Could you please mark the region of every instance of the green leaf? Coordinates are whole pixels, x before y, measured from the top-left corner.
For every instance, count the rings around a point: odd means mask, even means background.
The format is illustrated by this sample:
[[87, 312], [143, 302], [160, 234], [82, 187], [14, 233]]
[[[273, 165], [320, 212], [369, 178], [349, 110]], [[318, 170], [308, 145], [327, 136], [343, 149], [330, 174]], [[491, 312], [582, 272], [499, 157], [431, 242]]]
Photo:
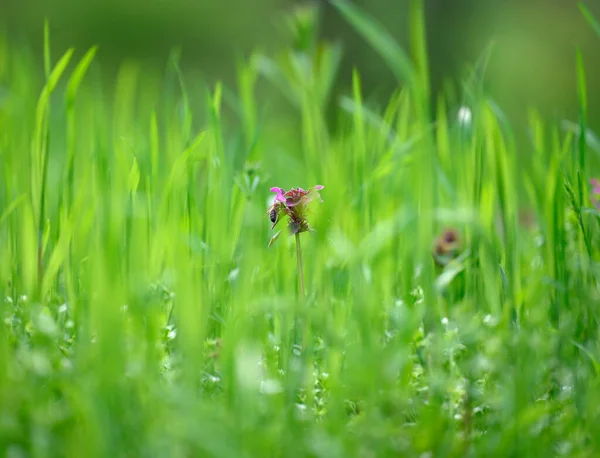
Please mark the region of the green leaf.
[[591, 351], [580, 344], [573, 340], [571, 340], [571, 343], [577, 347], [579, 349], [588, 357], [594, 368], [596, 373], [596, 375], [600, 375], [600, 364], [597, 359]]
[[595, 33], [600, 37], [600, 24], [598, 21], [588, 8], [584, 3], [580, 2], [578, 5], [579, 8], [585, 18], [591, 26]]
[[153, 179], [155, 186], [158, 175], [159, 169], [159, 148], [160, 140], [159, 142], [158, 124], [156, 112], [153, 109], [150, 124], [150, 153], [151, 171]]
[[465, 269], [465, 265], [463, 263], [455, 262], [451, 262], [444, 270], [435, 280], [435, 286], [438, 291], [444, 291], [452, 282], [456, 276], [460, 274]]
[[[410, 5], [411, 43], [413, 52], [413, 56], [418, 74], [418, 89], [421, 96], [419, 102], [422, 106], [419, 108], [427, 111], [429, 103], [429, 70], [425, 24], [423, 0], [411, 0]], [[429, 119], [429, 113], [425, 119]]]
[[12, 202], [8, 205], [8, 207], [4, 210], [0, 216], [0, 227], [4, 222], [10, 215], [25, 199], [27, 195], [23, 194], [17, 198]]
[[69, 250], [69, 243], [72, 236], [73, 228], [65, 217], [61, 223], [62, 230], [61, 231], [60, 237], [53, 250], [47, 265], [44, 276], [42, 286], [42, 296], [45, 296], [49, 293], [61, 266], [66, 258]]
[[[36, 145], [40, 147], [43, 136], [43, 129], [44, 119], [48, 107], [50, 95], [54, 90], [60, 78], [64, 72], [72, 56], [74, 50], [72, 48], [65, 52], [50, 74], [38, 100], [36, 111], [36, 126], [35, 135]], [[38, 155], [42, 152], [38, 151]]]
[[71, 106], [74, 102], [79, 87], [85, 75], [95, 56], [97, 49], [96, 45], [95, 47], [90, 48], [79, 62], [73, 72], [67, 84], [65, 97], [67, 106]]
[[272, 236], [268, 244], [268, 248], [272, 247], [271, 246], [276, 240], [280, 235], [282, 232], [282, 230], [279, 230], [276, 234]]
[[47, 79], [50, 73], [51, 60], [50, 45], [50, 38], [49, 23], [47, 18], [45, 18], [44, 23], [44, 70]]
[[132, 166], [129, 174], [128, 183], [128, 188], [131, 193], [135, 193], [138, 187], [140, 178], [140, 173], [138, 163], [136, 158], [134, 158]]
[[587, 91], [585, 73], [582, 54], [579, 49], [577, 52], [577, 76], [578, 98], [580, 109], [580, 126], [579, 151], [579, 166], [582, 171], [585, 166], [585, 156], [587, 117]]

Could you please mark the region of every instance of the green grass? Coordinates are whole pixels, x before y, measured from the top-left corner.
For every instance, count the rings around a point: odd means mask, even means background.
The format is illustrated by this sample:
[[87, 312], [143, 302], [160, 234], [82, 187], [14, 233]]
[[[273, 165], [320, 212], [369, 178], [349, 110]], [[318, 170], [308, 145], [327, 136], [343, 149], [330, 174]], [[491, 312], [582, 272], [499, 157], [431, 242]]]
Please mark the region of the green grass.
[[[0, 40], [0, 316], [0, 449], [6, 457], [121, 456], [192, 457], [558, 456], [587, 457], [600, 453], [600, 347], [598, 340], [600, 218], [589, 201], [589, 180], [600, 169], [588, 120], [583, 56], [574, 52], [573, 75], [580, 83], [581, 118], [565, 124], [529, 111], [529, 144], [518, 147], [508, 121], [484, 89], [485, 55], [448, 94], [430, 94], [422, 1], [411, 2], [411, 51], [402, 50], [377, 24], [346, 1], [333, 4], [391, 67], [400, 84], [385, 106], [374, 106], [362, 89], [359, 70], [353, 73], [352, 87], [342, 98], [332, 98], [332, 88], [342, 50], [334, 44], [316, 41], [307, 10], [297, 14], [298, 47], [269, 56], [258, 53], [239, 63], [236, 85], [206, 84], [179, 70], [177, 52], [163, 70], [124, 62], [111, 86], [101, 76], [93, 48], [50, 55], [50, 37], [45, 34], [43, 73], [27, 51]], [[313, 234], [301, 233], [306, 296], [299, 295], [294, 237], [282, 235], [273, 247], [267, 209], [271, 186], [307, 188], [321, 183], [324, 202], [311, 204]], [[447, 226], [459, 230], [461, 243], [457, 257], [444, 268], [435, 266], [431, 252], [436, 238]], [[460, 106], [469, 106], [471, 118], [458, 118]]]

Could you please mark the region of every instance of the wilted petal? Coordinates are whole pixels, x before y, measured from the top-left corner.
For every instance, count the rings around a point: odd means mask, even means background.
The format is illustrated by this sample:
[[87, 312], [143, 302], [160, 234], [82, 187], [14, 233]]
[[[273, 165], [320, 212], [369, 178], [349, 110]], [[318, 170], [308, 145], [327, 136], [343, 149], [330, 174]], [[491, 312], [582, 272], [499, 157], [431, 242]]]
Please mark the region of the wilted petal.
[[299, 222], [295, 221], [291, 221], [289, 224], [289, 229], [291, 234], [293, 235], [301, 231], [301, 225]]
[[307, 202], [309, 202], [314, 196], [314, 195], [318, 196], [319, 199], [322, 203], [323, 201], [318, 191], [324, 188], [325, 187], [321, 185], [317, 185], [312, 188], [309, 191], [307, 198]]

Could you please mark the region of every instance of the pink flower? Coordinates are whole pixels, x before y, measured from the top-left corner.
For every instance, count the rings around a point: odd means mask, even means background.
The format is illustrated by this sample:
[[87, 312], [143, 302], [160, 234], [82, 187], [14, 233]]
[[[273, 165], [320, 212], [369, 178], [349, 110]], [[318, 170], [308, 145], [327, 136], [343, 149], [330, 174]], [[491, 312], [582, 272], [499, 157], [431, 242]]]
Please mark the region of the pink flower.
[[276, 194], [272, 206], [269, 208], [268, 213], [272, 223], [272, 229], [279, 223], [281, 215], [288, 215], [288, 227], [291, 234], [306, 232], [311, 230], [306, 216], [308, 211], [308, 204], [317, 196], [322, 203], [319, 191], [325, 187], [321, 185], [317, 185], [307, 190], [300, 188], [293, 188], [288, 191], [278, 187], [273, 187], [269, 190]]
[[592, 185], [592, 189], [590, 197], [592, 203], [597, 210], [600, 210], [600, 181], [594, 178], [590, 180], [590, 184]]

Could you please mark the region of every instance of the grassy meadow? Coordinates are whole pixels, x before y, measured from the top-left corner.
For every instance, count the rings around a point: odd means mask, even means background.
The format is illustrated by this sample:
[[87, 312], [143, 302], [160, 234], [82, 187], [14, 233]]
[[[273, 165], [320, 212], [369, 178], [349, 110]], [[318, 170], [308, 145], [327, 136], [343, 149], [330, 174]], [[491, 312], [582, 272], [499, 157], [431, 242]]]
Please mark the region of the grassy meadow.
[[[0, 455], [8, 457], [342, 457], [597, 456], [600, 452], [600, 348], [598, 337], [600, 210], [594, 205], [591, 179], [600, 176], [599, 142], [588, 124], [585, 61], [592, 58], [573, 51], [573, 77], [578, 80], [579, 119], [547, 119], [528, 106], [527, 143], [519, 143], [509, 122], [485, 90], [486, 52], [441, 94], [430, 93], [423, 0], [411, 1], [410, 49], [401, 48], [374, 21], [347, 1], [335, 0], [336, 9], [388, 65], [398, 80], [398, 89], [384, 105], [370, 103], [357, 69], [351, 76], [352, 85], [341, 98], [331, 95], [343, 47], [317, 40], [311, 9], [299, 10], [289, 18], [295, 45], [270, 56], [259, 52], [238, 61], [235, 84], [208, 82], [180, 70], [177, 51], [162, 68], [125, 61], [109, 85], [99, 69], [95, 48], [51, 51], [51, 39], [46, 26], [43, 63], [27, 50], [0, 38], [0, 404]], [[325, 186], [309, 205], [310, 232], [300, 233], [305, 294], [300, 294], [296, 239], [285, 232], [268, 248], [274, 234], [267, 210], [275, 196], [270, 187], [306, 188]], [[592, 28], [600, 26], [583, 6]]]

